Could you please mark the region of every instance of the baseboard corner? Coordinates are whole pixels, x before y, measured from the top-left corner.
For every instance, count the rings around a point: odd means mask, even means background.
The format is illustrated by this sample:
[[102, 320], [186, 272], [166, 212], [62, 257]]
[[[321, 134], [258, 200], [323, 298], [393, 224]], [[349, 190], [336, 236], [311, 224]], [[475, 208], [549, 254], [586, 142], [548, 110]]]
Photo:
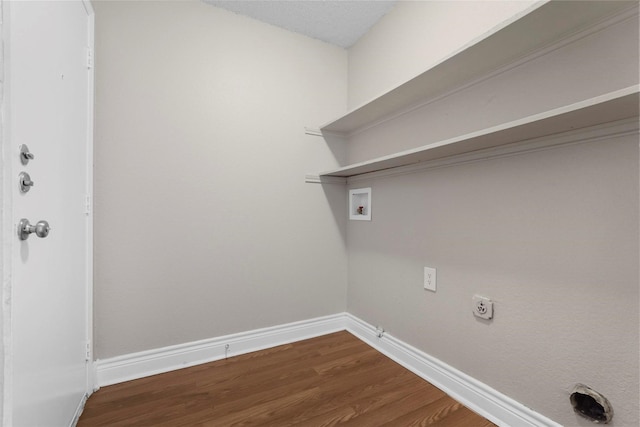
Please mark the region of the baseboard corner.
[[345, 313], [335, 314], [281, 325], [221, 336], [214, 338], [181, 344], [103, 359], [96, 360], [95, 387], [101, 387], [197, 365], [290, 343], [346, 329], [345, 318]]
[[105, 386], [213, 361], [228, 357], [235, 356], [345, 330], [440, 389], [461, 403], [499, 426], [540, 427], [561, 427], [560, 425], [481, 382], [385, 332], [381, 338], [375, 327], [347, 312], [332, 315], [198, 341], [95, 361], [95, 389]]
[[561, 425], [527, 407], [483, 383], [410, 345], [386, 333], [379, 337], [375, 327], [348, 313], [346, 315], [347, 330], [355, 336], [422, 378], [434, 385], [470, 409], [501, 427], [561, 427]]

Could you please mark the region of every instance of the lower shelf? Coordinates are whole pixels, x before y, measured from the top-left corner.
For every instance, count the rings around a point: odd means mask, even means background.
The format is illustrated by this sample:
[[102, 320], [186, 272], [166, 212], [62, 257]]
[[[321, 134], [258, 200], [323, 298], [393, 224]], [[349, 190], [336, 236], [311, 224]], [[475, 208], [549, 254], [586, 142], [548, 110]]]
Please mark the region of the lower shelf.
[[636, 117], [639, 115], [639, 84], [538, 114], [475, 132], [367, 161], [350, 165], [320, 174], [317, 181], [307, 180], [307, 182], [334, 183], [331, 179], [351, 177], [368, 173], [439, 159], [547, 136]]

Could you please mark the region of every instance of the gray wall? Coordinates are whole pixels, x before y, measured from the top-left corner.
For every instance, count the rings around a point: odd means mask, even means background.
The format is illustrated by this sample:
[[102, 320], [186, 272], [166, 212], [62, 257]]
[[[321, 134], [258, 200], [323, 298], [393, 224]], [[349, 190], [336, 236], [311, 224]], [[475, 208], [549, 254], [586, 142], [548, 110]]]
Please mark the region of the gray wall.
[[[390, 12], [354, 45], [349, 50], [348, 108], [354, 108], [373, 99], [407, 81], [433, 66], [496, 27], [502, 26], [536, 6], [537, 0], [497, 1], [455, 0], [431, 0], [427, 1], [399, 1]], [[371, 72], [373, 63], [375, 61], [375, 72]]]
[[[576, 383], [585, 383], [606, 395], [615, 411], [613, 426], [630, 426], [639, 424], [639, 206], [639, 154], [637, 133], [587, 142], [592, 133], [586, 133], [579, 144], [395, 176], [352, 180], [348, 188], [372, 187], [372, 222], [350, 221], [347, 227], [349, 262], [348, 312], [374, 325], [381, 325], [388, 333], [416, 347], [566, 426], [592, 426], [572, 413], [568, 394]], [[637, 17], [451, 96], [389, 123], [377, 126], [357, 135], [351, 161], [466, 132], [638, 83], [638, 24]], [[391, 14], [360, 45], [358, 70], [374, 69], [381, 61], [371, 40], [386, 38], [374, 32], [403, 28], [403, 21]], [[471, 299], [474, 293], [490, 297], [495, 301], [495, 320], [488, 322], [476, 319], [471, 313]], [[422, 289], [423, 266], [437, 267], [438, 287], [436, 294]], [[396, 47], [406, 55], [417, 55], [428, 47], [420, 43], [410, 46], [405, 43]], [[352, 68], [350, 79], [358, 79]]]
[[[303, 184], [303, 174], [335, 168], [343, 153], [330, 150], [320, 138], [303, 135], [303, 126], [315, 127], [343, 113], [348, 101], [352, 107], [415, 75], [446, 54], [531, 4], [487, 3], [482, 16], [459, 16], [463, 9], [446, 2], [433, 3], [437, 13], [426, 13], [424, 2], [402, 2], [349, 51], [348, 88], [346, 51], [195, 2], [96, 2], [96, 59], [95, 334], [98, 359], [339, 312], [346, 310], [565, 425], [591, 425], [576, 418], [568, 404], [568, 393], [576, 382], [584, 382], [609, 396], [615, 411], [614, 426], [638, 425], [639, 150], [637, 134], [400, 176], [356, 181], [349, 188], [373, 187], [373, 222], [346, 222], [345, 187]], [[429, 119], [440, 126], [427, 136], [438, 138], [587, 97], [638, 82], [637, 36], [637, 21], [621, 27], [619, 36], [593, 37], [570, 52], [591, 62], [584, 68], [576, 58], [555, 69], [543, 59], [430, 106], [404, 121], [361, 134], [373, 143], [351, 149], [354, 158], [429, 142], [419, 137]], [[477, 293], [494, 298], [497, 317], [490, 323], [475, 320], [470, 311], [471, 296]], [[456, 20], [460, 37], [447, 43], [445, 51], [429, 49], [429, 42], [441, 45], [452, 26], [439, 27], [442, 34], [426, 34], [432, 16]], [[438, 267], [438, 293], [422, 290], [422, 266]], [[431, 115], [449, 111], [447, 121]], [[403, 138], [392, 137], [399, 127], [404, 129]], [[565, 50], [554, 66], [570, 57]], [[496, 97], [486, 106], [487, 93]]]
[[[392, 121], [356, 133], [349, 142], [346, 154], [349, 162], [358, 162], [466, 134], [581, 101], [630, 86], [638, 83], [638, 17], [632, 18], [601, 31], [587, 35], [514, 68], [502, 70], [495, 77], [479, 81], [470, 87], [444, 94], [435, 102], [428, 103]], [[376, 44], [370, 44], [370, 39], [375, 35], [375, 31], [362, 40], [363, 46], [356, 44], [353, 49], [359, 49], [357, 56], [350, 55], [350, 79], [359, 81], [353, 69], [375, 69], [388, 63], [377, 54]], [[411, 57], [418, 56], [430, 43], [417, 35], [414, 47], [403, 42], [397, 49]], [[357, 57], [362, 62], [357, 68], [354, 64]], [[393, 20], [394, 25], [401, 26], [403, 21]], [[373, 30], [386, 28], [381, 25]], [[397, 15], [388, 15], [390, 20]]]
[[[348, 312], [372, 324], [381, 325], [389, 333], [485, 383], [541, 413], [565, 425], [578, 425], [569, 405], [569, 391], [580, 381], [607, 395], [615, 409], [615, 426], [629, 426], [638, 424], [638, 178], [638, 137], [633, 136], [413, 174], [353, 183], [353, 188], [372, 186], [373, 222], [352, 221], [348, 228], [349, 266]], [[475, 293], [493, 298], [495, 305], [495, 319], [489, 323], [475, 319], [471, 312], [471, 298]], [[435, 294], [422, 289], [422, 266], [437, 267], [438, 289]]]
[[95, 343], [97, 359], [336, 313], [345, 311], [347, 270], [343, 219], [336, 221], [329, 206], [344, 203], [344, 188], [304, 184], [305, 173], [334, 168], [338, 162], [320, 137], [304, 135], [304, 127], [326, 122], [346, 110], [347, 51], [194, 1], [96, 2], [95, 248]]

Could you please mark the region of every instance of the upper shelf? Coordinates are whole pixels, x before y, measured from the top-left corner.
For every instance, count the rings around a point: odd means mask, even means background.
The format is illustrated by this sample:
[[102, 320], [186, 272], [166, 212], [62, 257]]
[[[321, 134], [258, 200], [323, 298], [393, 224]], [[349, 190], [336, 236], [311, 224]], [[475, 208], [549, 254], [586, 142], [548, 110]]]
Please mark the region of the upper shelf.
[[348, 134], [392, 114], [397, 113], [459, 86], [473, 79], [486, 74], [581, 30], [600, 20], [630, 7], [637, 2], [625, 1], [551, 1], [537, 3], [525, 12], [482, 36], [451, 55], [416, 77], [320, 128], [322, 132]]
[[630, 87], [524, 118], [457, 137], [448, 139], [405, 151], [364, 162], [358, 163], [320, 174], [320, 176], [347, 177], [438, 159], [546, 136], [634, 117], [638, 117], [640, 108], [639, 85]]

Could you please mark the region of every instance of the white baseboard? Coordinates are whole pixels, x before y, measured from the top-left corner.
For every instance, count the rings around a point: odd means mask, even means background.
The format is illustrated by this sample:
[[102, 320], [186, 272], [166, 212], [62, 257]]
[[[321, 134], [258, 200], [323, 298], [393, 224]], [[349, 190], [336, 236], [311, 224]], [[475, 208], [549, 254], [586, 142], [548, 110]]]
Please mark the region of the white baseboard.
[[96, 371], [97, 385], [100, 387], [153, 375], [252, 352], [344, 330], [346, 318], [344, 313], [338, 314], [235, 334], [125, 355], [96, 361]]
[[385, 333], [380, 339], [375, 327], [350, 314], [346, 313], [347, 321], [347, 330], [354, 335], [398, 363], [440, 389], [470, 409], [498, 425], [506, 427], [562, 427], [561, 425], [547, 418], [479, 381], [435, 358]]
[[333, 315], [199, 341], [95, 361], [97, 386], [105, 386], [213, 361], [344, 330], [349, 332], [398, 363], [442, 390], [472, 410], [500, 426], [509, 427], [561, 427], [561, 425], [543, 416], [464, 373], [386, 333], [380, 339], [374, 327], [347, 312]]
[[77, 424], [84, 409], [86, 403], [89, 397], [89, 395], [88, 394], [84, 394], [76, 409], [76, 410], [70, 424], [70, 427], [76, 427]]

